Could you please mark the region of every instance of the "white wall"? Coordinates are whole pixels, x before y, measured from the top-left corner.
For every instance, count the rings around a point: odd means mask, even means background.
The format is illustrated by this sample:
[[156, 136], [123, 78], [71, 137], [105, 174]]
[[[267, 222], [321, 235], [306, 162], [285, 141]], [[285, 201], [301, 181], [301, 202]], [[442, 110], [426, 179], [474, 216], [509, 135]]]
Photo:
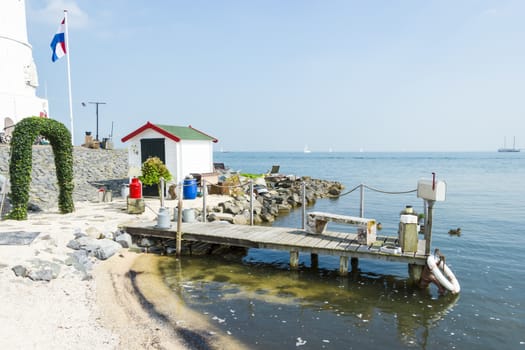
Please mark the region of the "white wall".
[[181, 172], [182, 178], [192, 173], [206, 173], [213, 172], [212, 142], [209, 141], [184, 140], [180, 142], [181, 150], [183, 157], [181, 164]]
[[32, 54], [32, 48], [27, 39], [25, 11], [25, 2], [17, 0], [0, 0], [0, 124], [4, 124], [5, 118], [9, 117], [16, 123], [21, 119], [30, 116], [39, 116], [41, 112], [48, 115], [48, 104], [47, 100], [36, 97], [36, 88], [38, 84], [38, 77]]

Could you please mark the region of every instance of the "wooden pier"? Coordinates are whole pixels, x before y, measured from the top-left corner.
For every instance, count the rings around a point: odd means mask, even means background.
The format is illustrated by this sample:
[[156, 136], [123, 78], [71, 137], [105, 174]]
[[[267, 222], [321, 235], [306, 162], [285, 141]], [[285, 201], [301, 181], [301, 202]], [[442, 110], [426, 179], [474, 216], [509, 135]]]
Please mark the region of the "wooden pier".
[[[340, 257], [340, 265], [339, 272], [344, 275], [348, 272], [348, 263], [350, 258], [356, 263], [358, 258], [375, 259], [394, 262], [408, 263], [411, 277], [417, 278], [426, 262], [425, 247], [425, 240], [419, 240], [417, 252], [409, 253], [399, 252], [397, 236], [377, 236], [375, 242], [370, 244], [359, 244], [357, 234], [327, 231], [320, 234], [313, 234], [301, 229], [277, 227], [238, 225], [219, 223], [202, 223], [182, 223], [181, 227], [182, 235], [182, 240], [243, 247], [271, 249], [290, 252], [290, 268], [298, 268], [299, 252], [312, 253], [312, 264], [317, 262], [318, 255], [334, 255]], [[150, 237], [168, 239], [177, 239], [177, 223], [173, 224], [171, 228], [156, 228], [153, 223], [136, 222], [124, 226], [125, 231], [136, 237]]]

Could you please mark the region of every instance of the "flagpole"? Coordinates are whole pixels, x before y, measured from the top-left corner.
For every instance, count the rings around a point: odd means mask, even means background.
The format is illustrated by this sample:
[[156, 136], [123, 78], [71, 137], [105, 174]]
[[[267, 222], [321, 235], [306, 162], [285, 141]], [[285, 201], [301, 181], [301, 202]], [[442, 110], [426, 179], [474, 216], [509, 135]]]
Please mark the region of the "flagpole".
[[66, 55], [67, 63], [67, 75], [68, 83], [69, 105], [70, 118], [71, 136], [71, 141], [74, 146], [74, 131], [73, 114], [72, 99], [71, 84], [70, 61], [70, 48], [68, 40], [69, 39], [68, 28], [67, 10], [64, 10], [65, 37], [65, 41], [67, 53]]

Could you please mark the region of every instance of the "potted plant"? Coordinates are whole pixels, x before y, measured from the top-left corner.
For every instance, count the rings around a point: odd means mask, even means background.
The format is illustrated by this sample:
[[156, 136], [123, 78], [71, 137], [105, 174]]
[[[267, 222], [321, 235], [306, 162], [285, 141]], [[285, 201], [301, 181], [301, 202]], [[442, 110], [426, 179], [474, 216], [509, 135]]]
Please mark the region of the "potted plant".
[[142, 175], [138, 177], [142, 183], [149, 186], [157, 184], [158, 188], [159, 197], [161, 196], [161, 192], [160, 179], [162, 178], [166, 181], [172, 180], [172, 176], [166, 166], [159, 157], [149, 157], [142, 165], [141, 171]]

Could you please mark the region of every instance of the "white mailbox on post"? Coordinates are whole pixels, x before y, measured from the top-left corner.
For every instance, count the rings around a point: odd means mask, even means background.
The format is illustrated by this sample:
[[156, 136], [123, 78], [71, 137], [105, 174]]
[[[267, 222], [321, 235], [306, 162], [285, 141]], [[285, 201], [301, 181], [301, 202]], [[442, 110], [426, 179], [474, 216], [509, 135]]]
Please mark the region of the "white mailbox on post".
[[427, 200], [438, 201], [444, 201], [446, 193], [446, 183], [443, 181], [419, 180], [417, 188], [417, 197]]

